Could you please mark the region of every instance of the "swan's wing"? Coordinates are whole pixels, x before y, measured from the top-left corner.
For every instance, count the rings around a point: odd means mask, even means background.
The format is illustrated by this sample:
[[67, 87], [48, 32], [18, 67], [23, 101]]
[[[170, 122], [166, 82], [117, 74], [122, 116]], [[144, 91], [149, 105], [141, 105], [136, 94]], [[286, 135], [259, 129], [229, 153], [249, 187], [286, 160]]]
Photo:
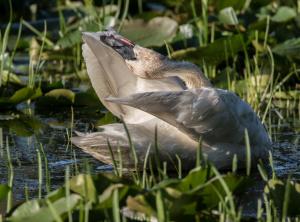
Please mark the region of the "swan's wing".
[[136, 123], [146, 121], [154, 117], [153, 116], [127, 106], [123, 106], [118, 104], [108, 102], [103, 98], [110, 97], [122, 97], [127, 96], [133, 93], [140, 92], [170, 90], [170, 91], [182, 89], [182, 86], [177, 78], [169, 78], [162, 80], [148, 80], [139, 78], [130, 71], [125, 63], [125, 61], [120, 54], [111, 47], [102, 42], [100, 37], [106, 34], [104, 32], [100, 32], [98, 33], [83, 33], [83, 38], [85, 43], [82, 47], [83, 51], [83, 56], [85, 60], [88, 74], [91, 80], [92, 85], [103, 105], [115, 115], [119, 117], [122, 116], [127, 123]]
[[[110, 151], [107, 142], [109, 140], [114, 158], [118, 161], [119, 157], [118, 149], [121, 151], [123, 168], [134, 168], [134, 161], [126, 132], [122, 124], [108, 124], [110, 125], [105, 125], [100, 128], [100, 132], [91, 133], [87, 134], [77, 133], [79, 135], [72, 138], [72, 143], [97, 159], [107, 164], [112, 164], [112, 160]], [[188, 137], [169, 124], [165, 123], [157, 126], [158, 134], [159, 154], [161, 161], [166, 161], [173, 165], [172, 160], [176, 162], [176, 154], [181, 157], [182, 161], [188, 162], [182, 167], [187, 168], [194, 166], [197, 143], [193, 141]], [[150, 126], [126, 124], [128, 129], [138, 158], [139, 166], [142, 170], [144, 160], [149, 146], [151, 146], [150, 152], [150, 156], [154, 153], [155, 135], [155, 124]]]
[[125, 98], [108, 98], [108, 101], [130, 106], [140, 109], [157, 117], [171, 124], [197, 141], [201, 137], [209, 144], [223, 143], [244, 144], [244, 130], [247, 128], [252, 139], [259, 140], [259, 134], [267, 135], [258, 118], [249, 105], [244, 102], [237, 96], [233, 93], [223, 90], [211, 88], [199, 88], [201, 89], [179, 91], [177, 92], [152, 92], [135, 94]]
[[100, 41], [99, 37], [95, 36], [91, 33], [82, 35], [85, 42], [82, 47], [83, 51], [83, 56], [85, 60], [88, 74], [91, 80], [92, 85], [102, 103], [116, 116], [125, 115], [127, 110], [118, 104], [113, 104], [105, 101], [104, 98], [108, 96], [112, 96], [129, 95], [131, 89], [135, 88], [136, 82], [136, 78], [130, 72], [125, 63], [123, 58], [116, 52], [106, 45]]

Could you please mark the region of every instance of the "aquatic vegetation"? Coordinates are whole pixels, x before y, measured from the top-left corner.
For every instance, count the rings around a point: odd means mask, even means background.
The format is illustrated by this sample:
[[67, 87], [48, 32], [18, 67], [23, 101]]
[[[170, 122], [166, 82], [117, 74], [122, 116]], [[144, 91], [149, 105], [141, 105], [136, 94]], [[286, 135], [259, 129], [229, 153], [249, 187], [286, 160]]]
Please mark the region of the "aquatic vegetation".
[[[137, 220], [168, 221], [229, 221], [272, 221], [299, 220], [299, 184], [297, 180], [299, 154], [299, 121], [300, 117], [299, 72], [299, 21], [300, 1], [246, 0], [187, 0], [85, 1], [12, 1], [0, 1], [0, 171], [1, 175], [0, 196], [0, 221], [58, 221], [131, 221], [134, 216]], [[271, 175], [267, 173], [269, 167], [257, 166], [261, 176], [255, 177], [253, 172], [236, 172], [236, 162], [232, 166], [232, 172], [219, 172], [210, 164], [198, 158], [196, 168], [187, 173], [182, 171], [183, 163], [179, 158], [174, 161], [175, 175], [168, 170], [172, 167], [149, 157], [149, 171], [138, 172], [122, 172], [122, 159], [115, 155], [115, 168], [107, 173], [96, 173], [87, 166], [82, 166], [77, 155], [79, 151], [69, 146], [73, 128], [89, 131], [97, 131], [97, 126], [119, 121], [106, 111], [89, 84], [81, 54], [81, 31], [102, 31], [109, 26], [114, 26], [121, 34], [143, 46], [150, 47], [173, 59], [190, 61], [200, 66], [207, 77], [218, 87], [234, 91], [251, 105], [263, 121], [274, 142], [274, 161], [270, 157]], [[52, 180], [55, 172], [51, 171], [52, 160], [58, 158], [52, 149], [64, 148], [69, 160], [58, 166], [63, 172], [66, 165], [65, 185], [56, 188], [62, 181]], [[264, 189], [258, 189], [259, 197], [250, 197], [255, 202], [251, 208], [256, 208], [248, 215], [242, 202], [246, 195], [244, 191], [250, 188], [261, 177]], [[57, 146], [47, 147], [56, 138], [50, 138], [45, 145], [41, 139], [51, 129], [58, 129], [66, 143], [61, 143]], [[26, 171], [17, 172], [16, 167], [29, 171], [33, 163], [35, 167], [30, 179], [36, 180], [37, 188], [17, 184], [26, 179]], [[92, 124], [82, 126], [76, 113], [84, 111], [82, 115]], [[22, 162], [16, 152], [32, 157], [33, 161]], [[54, 113], [59, 113], [61, 119], [68, 118], [66, 122], [53, 120]], [[295, 176], [281, 178], [291, 172], [295, 172]], [[27, 147], [18, 140], [26, 140]]]

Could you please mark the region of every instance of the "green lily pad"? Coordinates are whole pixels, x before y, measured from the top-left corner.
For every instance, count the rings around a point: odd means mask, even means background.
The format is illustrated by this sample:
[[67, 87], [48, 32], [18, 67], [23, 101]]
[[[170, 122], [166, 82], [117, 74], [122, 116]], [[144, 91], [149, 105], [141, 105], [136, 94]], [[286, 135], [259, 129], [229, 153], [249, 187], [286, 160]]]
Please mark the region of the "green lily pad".
[[12, 131], [16, 133], [16, 135], [26, 137], [30, 136], [41, 131], [41, 130], [44, 126], [42, 122], [38, 118], [24, 115], [14, 114], [10, 114], [11, 118], [8, 116], [0, 121], [0, 126], [4, 126], [8, 128]]
[[74, 103], [75, 97], [75, 93], [70, 90], [66, 89], [55, 89], [53, 90], [52, 90], [45, 94], [45, 96], [52, 97], [57, 99], [62, 98], [64, 98], [68, 100], [73, 103]]
[[290, 58], [293, 58], [300, 59], [300, 53], [299, 55], [300, 45], [300, 38], [293, 38], [295, 39], [290, 39], [282, 43], [275, 46], [272, 50], [275, 54], [277, 54], [281, 56], [286, 56]]
[[157, 17], [152, 19], [148, 22], [138, 19], [126, 22], [122, 27], [121, 34], [132, 41], [144, 47], [155, 46], [161, 46], [173, 38], [176, 34], [178, 25], [176, 21], [170, 18], [166, 17]]
[[32, 96], [34, 96], [36, 91], [33, 89], [29, 87], [24, 87], [14, 92], [14, 94], [10, 97], [0, 97], [0, 108], [5, 109], [26, 101], [32, 98]]
[[187, 60], [194, 63], [201, 65], [204, 63], [210, 65], [217, 65], [222, 62], [231, 57], [235, 56], [238, 52], [243, 50], [243, 46], [249, 44], [250, 38], [246, 39], [241, 35], [238, 34], [224, 38], [218, 39], [204, 47], [196, 48], [190, 48], [182, 50], [177, 51], [172, 54], [172, 58], [180, 60]]
[[277, 22], [286, 22], [296, 17], [297, 15], [296, 10], [293, 8], [286, 6], [281, 6], [276, 13], [271, 19], [272, 21]]
[[85, 106], [98, 107], [102, 107], [102, 105], [99, 99], [96, 94], [93, 90], [90, 90], [86, 92], [82, 92], [76, 93], [74, 103], [74, 105], [79, 106]]
[[38, 99], [36, 102], [37, 108], [41, 109], [46, 108], [55, 108], [55, 109], [73, 105], [75, 100], [75, 93], [70, 90], [66, 89], [55, 89], [50, 91], [43, 96], [39, 98]]

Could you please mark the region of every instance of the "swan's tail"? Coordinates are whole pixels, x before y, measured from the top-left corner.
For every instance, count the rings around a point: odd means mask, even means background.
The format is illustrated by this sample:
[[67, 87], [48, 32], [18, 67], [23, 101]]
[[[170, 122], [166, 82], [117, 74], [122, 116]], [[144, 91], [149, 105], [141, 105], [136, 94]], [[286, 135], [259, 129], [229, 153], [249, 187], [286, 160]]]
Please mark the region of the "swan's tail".
[[[130, 150], [128, 144], [121, 144], [118, 142], [105, 137], [101, 132], [94, 132], [96, 133], [84, 134], [80, 133], [80, 135], [72, 138], [71, 140], [73, 144], [92, 156], [96, 159], [106, 164], [111, 165], [117, 164], [119, 166], [122, 161], [122, 166], [123, 167], [129, 169], [134, 168], [134, 160], [132, 159], [132, 155], [130, 155]], [[120, 157], [122, 160], [120, 162]]]

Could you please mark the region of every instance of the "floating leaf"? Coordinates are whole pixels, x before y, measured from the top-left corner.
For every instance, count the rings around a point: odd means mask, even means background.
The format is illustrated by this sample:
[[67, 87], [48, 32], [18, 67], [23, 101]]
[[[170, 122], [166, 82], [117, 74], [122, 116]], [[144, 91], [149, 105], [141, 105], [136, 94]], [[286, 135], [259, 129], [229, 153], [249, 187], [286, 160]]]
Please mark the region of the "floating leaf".
[[30, 99], [35, 94], [35, 90], [29, 87], [25, 87], [20, 89], [15, 92], [14, 93], [11, 97], [0, 97], [0, 110], [1, 108], [3, 109], [11, 107], [18, 104], [22, 102], [24, 102]]
[[220, 38], [204, 47], [196, 48], [191, 48], [177, 51], [172, 54], [172, 58], [180, 60], [184, 60], [185, 59], [191, 62], [202, 65], [204, 61], [207, 65], [217, 65], [222, 62], [231, 57], [235, 56], [239, 51], [243, 50], [243, 46], [249, 44], [250, 39], [244, 39], [242, 35], [237, 34], [237, 35], [230, 36], [225, 38]]
[[37, 108], [41, 109], [44, 108], [53, 108], [57, 109], [58, 107], [62, 108], [68, 106], [70, 106], [74, 104], [75, 97], [75, 93], [70, 90], [66, 89], [54, 89], [45, 94], [45, 96], [38, 98], [38, 100], [36, 102]]
[[52, 90], [45, 94], [45, 96], [52, 97], [57, 99], [62, 98], [64, 98], [68, 100], [73, 103], [75, 98], [75, 93], [70, 90], [66, 89], [56, 89]]
[[272, 50], [275, 53], [282, 56], [287, 56], [287, 57], [300, 59], [300, 52], [299, 54], [300, 46], [300, 38], [293, 38], [295, 39], [290, 39], [282, 43], [275, 46]]
[[33, 96], [35, 92], [34, 89], [33, 89], [29, 87], [25, 87], [15, 92], [12, 97], [9, 98], [9, 101], [14, 104], [17, 104], [25, 101], [31, 98], [31, 96]]
[[132, 41], [144, 47], [155, 46], [161, 46], [165, 44], [165, 41], [169, 41], [175, 36], [178, 26], [176, 21], [170, 18], [166, 17], [157, 17], [152, 19], [147, 23], [140, 19], [129, 21], [124, 24], [120, 33]]
[[94, 91], [88, 91], [86, 92], [82, 92], [76, 93], [75, 98], [74, 105], [79, 106], [85, 106], [100, 107], [102, 106], [100, 101], [98, 97], [97, 96]]
[[35, 133], [39, 133], [44, 126], [44, 125], [39, 118], [33, 117], [35, 116], [30, 116], [20, 113], [16, 112], [18, 113], [12, 113], [9, 115], [1, 116], [0, 121], [0, 126], [3, 126], [10, 129], [12, 131], [16, 133], [16, 135], [21, 136], [26, 136], [24, 137], [30, 136]]
[[275, 22], [286, 22], [296, 17], [297, 15], [296, 10], [293, 8], [286, 6], [281, 6], [273, 17], [271, 17], [271, 20]]

